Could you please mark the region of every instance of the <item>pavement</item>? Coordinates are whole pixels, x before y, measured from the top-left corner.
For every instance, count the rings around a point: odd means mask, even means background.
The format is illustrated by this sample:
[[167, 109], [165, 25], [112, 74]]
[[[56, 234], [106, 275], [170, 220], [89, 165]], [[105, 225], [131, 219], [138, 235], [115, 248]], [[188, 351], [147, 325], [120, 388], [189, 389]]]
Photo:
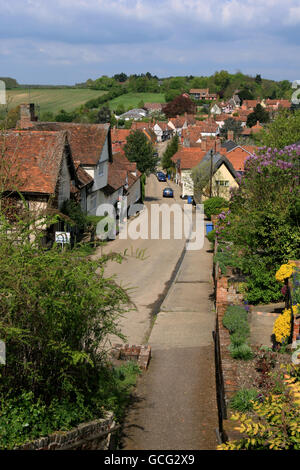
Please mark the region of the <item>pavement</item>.
[[271, 347], [272, 345], [271, 337], [273, 330], [274, 323], [276, 319], [281, 313], [285, 307], [284, 301], [280, 303], [259, 305], [254, 306], [251, 310], [250, 324], [251, 338], [250, 336], [251, 344], [259, 346], [264, 346]]
[[[134, 249], [145, 249], [149, 256], [146, 260], [142, 261], [133, 256], [120, 265], [110, 263], [104, 273], [110, 275], [115, 274], [117, 282], [127, 285], [135, 286], [131, 296], [136, 306], [136, 311], [128, 313], [120, 323], [122, 330], [127, 336], [129, 344], [139, 344], [147, 342], [152, 347], [152, 357], [147, 371], [140, 376], [125, 420], [121, 448], [125, 450], [208, 450], [215, 449], [218, 443], [216, 433], [218, 422], [215, 385], [214, 348], [212, 333], [214, 329], [215, 315], [210, 297], [213, 289], [211, 277], [212, 263], [212, 255], [209, 242], [205, 239], [204, 247], [197, 251], [185, 251], [185, 240], [134, 240]], [[180, 188], [172, 182], [160, 183], [153, 174], [148, 180], [146, 187], [146, 208], [154, 202], [183, 203], [179, 196]], [[121, 251], [133, 244], [132, 240], [117, 240], [106, 246], [105, 250]], [[167, 185], [173, 187], [175, 194], [175, 200], [161, 200], [162, 189]]]

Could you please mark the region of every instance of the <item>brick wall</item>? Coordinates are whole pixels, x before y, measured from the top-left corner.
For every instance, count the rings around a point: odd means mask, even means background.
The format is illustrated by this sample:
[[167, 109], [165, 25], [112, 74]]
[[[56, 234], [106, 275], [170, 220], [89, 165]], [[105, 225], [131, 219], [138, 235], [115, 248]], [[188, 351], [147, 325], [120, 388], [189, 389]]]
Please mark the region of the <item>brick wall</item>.
[[146, 370], [148, 366], [151, 356], [151, 347], [148, 345], [140, 345], [118, 344], [114, 344], [111, 351], [111, 355], [116, 359], [125, 360], [132, 360], [137, 361], [137, 363], [142, 370]]
[[236, 430], [234, 429], [235, 425], [230, 419], [231, 412], [228, 408], [229, 401], [238, 389], [237, 372], [237, 363], [230, 355], [229, 349], [230, 341], [229, 331], [223, 325], [222, 320], [228, 305], [233, 304], [240, 305], [242, 300], [242, 295], [238, 293], [236, 287], [239, 283], [232, 281], [232, 273], [229, 268], [226, 275], [222, 275], [219, 268], [215, 265], [215, 292], [216, 314], [216, 323], [215, 338], [216, 354], [215, 352], [216, 362], [217, 390], [219, 414], [219, 422], [220, 434], [223, 441], [233, 440], [240, 437]]
[[112, 412], [108, 412], [104, 418], [87, 423], [83, 423], [69, 431], [64, 432], [62, 431], [56, 432], [50, 435], [25, 444], [21, 446], [16, 447], [15, 450], [107, 450], [115, 448], [113, 433], [117, 429]]

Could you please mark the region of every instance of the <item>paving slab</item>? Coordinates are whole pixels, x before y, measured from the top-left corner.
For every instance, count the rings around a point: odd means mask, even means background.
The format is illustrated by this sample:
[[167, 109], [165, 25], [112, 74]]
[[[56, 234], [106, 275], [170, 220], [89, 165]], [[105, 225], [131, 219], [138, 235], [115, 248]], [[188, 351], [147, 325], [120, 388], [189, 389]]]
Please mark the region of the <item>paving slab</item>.
[[208, 282], [204, 283], [175, 282], [170, 289], [168, 294], [166, 298], [161, 307], [161, 311], [170, 311], [177, 312], [175, 311], [195, 312], [199, 312], [199, 306], [204, 303], [207, 308], [208, 304], [208, 290], [210, 289], [210, 285]]
[[215, 315], [211, 308], [208, 307], [208, 311], [203, 313], [199, 312], [190, 312], [186, 311], [174, 312], [160, 312], [158, 315], [151, 333], [150, 342], [150, 346], [154, 352], [158, 349], [184, 348], [188, 345], [191, 347], [196, 347], [212, 344], [212, 331], [214, 330], [215, 322]]
[[273, 330], [273, 326], [276, 319], [280, 314], [284, 308], [284, 303], [268, 304], [253, 306], [251, 314], [250, 321], [251, 337], [250, 335], [251, 344], [260, 346], [261, 345], [271, 347], [272, 345], [271, 337]]
[[123, 438], [123, 449], [128, 450], [214, 450], [217, 445], [216, 433], [217, 421], [217, 411], [215, 395], [215, 377], [213, 348], [209, 346], [178, 348], [156, 350], [150, 364], [149, 370], [139, 380], [137, 389], [127, 416]]

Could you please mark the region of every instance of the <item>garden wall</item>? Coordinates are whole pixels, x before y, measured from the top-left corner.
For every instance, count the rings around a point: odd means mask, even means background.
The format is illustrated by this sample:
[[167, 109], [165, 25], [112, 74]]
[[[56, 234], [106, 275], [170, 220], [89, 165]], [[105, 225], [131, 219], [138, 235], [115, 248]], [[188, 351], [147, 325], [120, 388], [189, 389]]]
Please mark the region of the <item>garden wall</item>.
[[105, 417], [91, 422], [81, 424], [69, 431], [60, 431], [15, 448], [15, 450], [107, 450], [115, 448], [114, 432], [118, 429], [114, 420], [114, 416], [112, 412], [107, 412]]
[[242, 294], [238, 292], [239, 281], [233, 276], [232, 272], [228, 269], [226, 275], [222, 275], [218, 265], [214, 265], [214, 272], [215, 293], [216, 309], [216, 322], [214, 338], [215, 342], [216, 376], [216, 380], [220, 435], [223, 442], [236, 439], [240, 437], [238, 432], [234, 430], [234, 423], [229, 420], [230, 416], [228, 409], [228, 402], [238, 389], [237, 376], [237, 363], [230, 355], [229, 349], [230, 341], [229, 331], [223, 325], [222, 320], [228, 305], [240, 305], [243, 300]]

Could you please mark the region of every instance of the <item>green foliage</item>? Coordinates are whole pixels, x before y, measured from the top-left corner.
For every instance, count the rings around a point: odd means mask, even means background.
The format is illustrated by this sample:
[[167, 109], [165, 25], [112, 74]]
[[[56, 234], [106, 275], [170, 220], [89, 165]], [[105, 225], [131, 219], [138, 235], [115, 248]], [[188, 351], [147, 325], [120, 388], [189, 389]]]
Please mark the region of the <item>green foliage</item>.
[[225, 120], [224, 124], [221, 129], [220, 134], [223, 137], [227, 138], [228, 131], [233, 131], [234, 133], [234, 138], [235, 138], [239, 137], [243, 129], [242, 128], [241, 122], [233, 118], [230, 118], [230, 117]]
[[248, 314], [244, 307], [238, 306], [233, 306], [228, 306], [226, 311], [222, 320], [224, 327], [228, 329], [230, 334], [231, 343], [229, 348], [231, 356], [235, 359], [250, 360], [253, 356], [251, 348], [248, 343], [248, 340], [250, 336], [250, 328], [248, 322]]
[[150, 174], [148, 173], [154, 172], [158, 161], [158, 158], [154, 156], [154, 150], [152, 145], [142, 131], [138, 130], [133, 132], [127, 137], [127, 141], [124, 147], [125, 154], [129, 161], [137, 162], [137, 168], [143, 173]]
[[141, 180], [141, 196], [142, 202], [144, 202], [145, 196], [145, 190], [146, 180], [146, 176], [147, 175], [143, 174], [141, 176], [140, 182]]
[[162, 157], [161, 163], [163, 168], [163, 169], [167, 169], [167, 170], [173, 167], [174, 167], [174, 163], [171, 159], [174, 154], [178, 151], [179, 143], [179, 138], [176, 134], [168, 144], [166, 149]]
[[241, 424], [236, 428], [242, 436], [240, 440], [231, 441], [218, 446], [218, 450], [300, 450], [300, 430], [299, 426], [300, 416], [300, 407], [293, 400], [289, 393], [284, 393], [279, 395], [271, 394], [261, 402], [257, 401], [253, 403], [253, 409], [250, 416], [245, 413], [237, 413], [232, 416], [232, 420], [237, 421]]
[[105, 363], [106, 354], [103, 346], [109, 335], [123, 337], [119, 331], [118, 320], [122, 314], [128, 310], [130, 302], [126, 291], [119, 287], [110, 279], [105, 279], [103, 271], [106, 261], [110, 258], [120, 262], [123, 258], [118, 254], [106, 256], [96, 261], [85, 258], [70, 250], [61, 251], [55, 246], [45, 251], [39, 243], [39, 230], [48, 221], [44, 218], [34, 223], [35, 232], [34, 243], [29, 241], [33, 223], [32, 219], [19, 221], [11, 233], [11, 227], [2, 219], [0, 234], [0, 336], [5, 342], [9, 352], [6, 365], [1, 367], [1, 380], [0, 393], [5, 395], [11, 392], [16, 396], [24, 391], [33, 391], [35, 398], [40, 398], [48, 404], [55, 397], [73, 402], [77, 393], [82, 394], [88, 402], [97, 391], [100, 371]]
[[72, 200], [65, 200], [63, 204], [61, 210], [61, 212], [69, 217], [75, 223], [78, 228], [82, 230], [86, 228], [87, 222], [87, 218], [85, 214], [83, 212], [80, 205], [76, 202]]
[[214, 242], [216, 238], [216, 234], [215, 230], [213, 230], [209, 232], [208, 233], [206, 236], [206, 237], [211, 243], [215, 243]]
[[128, 405], [132, 388], [136, 382], [136, 377], [141, 372], [136, 363], [129, 362], [119, 367], [104, 368], [100, 371], [98, 388], [92, 401], [87, 403], [83, 395], [77, 393], [73, 401], [54, 398], [47, 404], [40, 398], [36, 399], [32, 392], [22, 392], [17, 397], [1, 396], [0, 421], [0, 449], [11, 449], [26, 442], [48, 435], [56, 431], [67, 431], [81, 423], [103, 417], [103, 409], [113, 411], [117, 420], [121, 421]]
[[279, 149], [283, 149], [285, 146], [293, 144], [300, 140], [300, 110], [297, 110], [293, 113], [288, 110], [282, 110], [275, 118], [261, 133], [259, 137], [260, 141], [260, 144], [265, 146]]
[[256, 399], [258, 394], [256, 389], [251, 388], [253, 389], [241, 389], [234, 395], [230, 401], [230, 408], [242, 412], [251, 411], [253, 408], [253, 403]]
[[243, 343], [239, 345], [230, 344], [229, 349], [230, 353], [232, 357], [232, 358], [246, 361], [252, 359], [253, 355], [251, 348], [248, 344], [244, 343]]
[[[299, 196], [299, 157], [295, 148], [288, 148], [282, 152], [270, 150], [246, 159], [245, 172], [238, 189], [232, 192], [232, 196], [229, 204], [230, 212], [225, 214], [224, 220], [219, 220], [216, 229], [219, 243], [226, 242], [230, 244], [230, 249], [234, 255], [232, 259], [240, 262], [237, 266], [247, 278], [247, 288], [246, 299], [253, 304], [262, 302], [267, 303], [279, 301], [282, 297], [279, 286], [275, 279], [276, 270], [290, 259], [298, 259], [300, 255], [300, 237], [299, 226], [297, 222], [297, 203]], [[224, 257], [224, 265], [230, 264], [230, 255], [217, 255]]]
[[260, 104], [257, 104], [252, 113], [249, 114], [247, 120], [247, 125], [248, 127], [252, 127], [259, 121], [260, 123], [264, 123], [269, 122], [270, 119], [269, 114]]
[[212, 215], [216, 215], [220, 213], [222, 209], [228, 205], [228, 203], [224, 198], [220, 197], [213, 197], [204, 201], [204, 210], [205, 214], [209, 219]]

